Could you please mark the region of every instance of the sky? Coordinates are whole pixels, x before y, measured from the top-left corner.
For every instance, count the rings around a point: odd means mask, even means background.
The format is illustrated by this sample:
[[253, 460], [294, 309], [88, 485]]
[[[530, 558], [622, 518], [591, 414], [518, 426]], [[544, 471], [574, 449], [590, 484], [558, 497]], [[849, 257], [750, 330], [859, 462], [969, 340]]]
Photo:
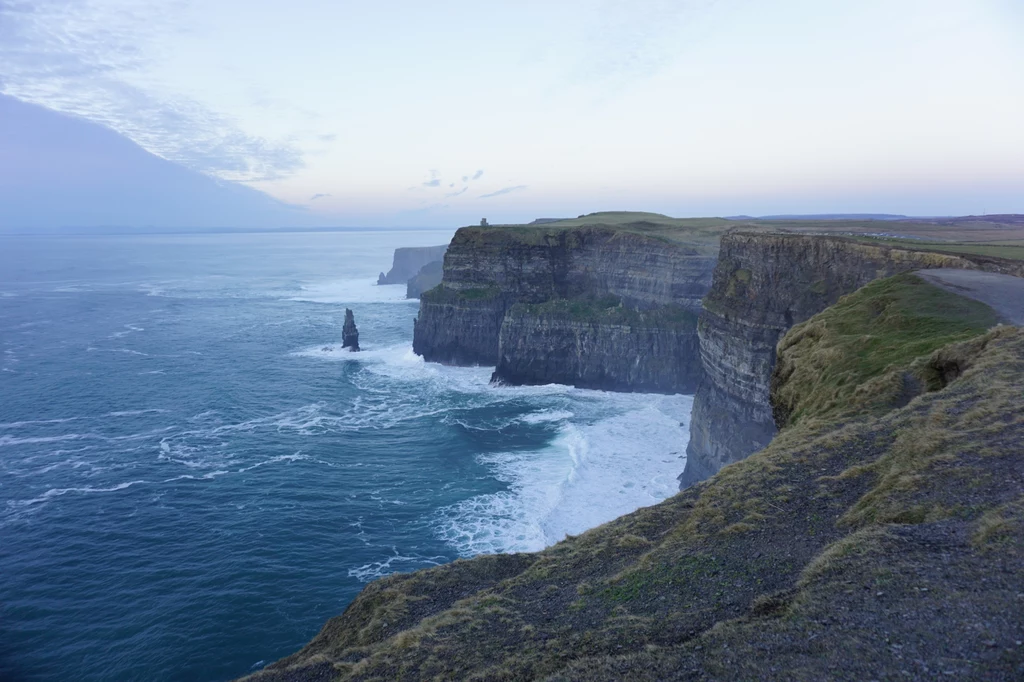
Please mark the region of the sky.
[[[162, 160], [227, 186], [244, 185], [291, 211], [276, 220], [326, 225], [438, 226], [570, 216], [601, 210], [649, 210], [677, 216], [854, 212], [936, 215], [1024, 212], [1024, 3], [1019, 0], [574, 0], [348, 2], [342, 0], [0, 0], [0, 95], [104, 126]], [[50, 184], [45, 191], [69, 197], [60, 221], [101, 220], [70, 185]], [[0, 178], [26, 160], [9, 147], [0, 149]], [[138, 213], [121, 211], [115, 220], [150, 224], [155, 219], [140, 205]]]

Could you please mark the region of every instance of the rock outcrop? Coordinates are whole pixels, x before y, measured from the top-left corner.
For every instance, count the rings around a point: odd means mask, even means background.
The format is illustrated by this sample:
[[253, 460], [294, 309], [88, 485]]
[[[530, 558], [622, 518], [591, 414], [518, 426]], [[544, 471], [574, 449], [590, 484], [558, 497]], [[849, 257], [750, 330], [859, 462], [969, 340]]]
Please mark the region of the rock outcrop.
[[357, 352], [360, 350], [359, 341], [359, 333], [354, 320], [353, 310], [346, 308], [342, 336], [343, 342], [342, 347], [347, 348], [351, 351]]
[[[568, 229], [542, 225], [527, 227], [460, 228], [448, 248], [441, 285], [423, 294], [414, 330], [414, 351], [429, 361], [463, 365], [472, 364], [497, 366], [496, 378], [510, 383], [545, 383], [554, 382], [628, 390], [684, 391], [692, 387], [699, 363], [692, 351], [696, 347], [695, 328], [677, 325], [664, 334], [651, 326], [658, 310], [697, 313], [710, 284], [717, 236], [702, 236], [689, 243], [643, 233], [627, 226], [587, 225]], [[555, 310], [585, 307], [604, 297], [613, 297], [629, 319], [587, 314], [570, 319]], [[669, 361], [670, 354], [687, 352], [686, 356]], [[529, 308], [552, 301], [553, 308]], [[552, 360], [560, 356], [566, 365]]]
[[427, 247], [405, 247], [397, 248], [394, 253], [392, 267], [387, 274], [379, 273], [377, 285], [407, 284], [410, 278], [415, 277], [423, 267], [430, 263], [442, 260], [448, 247], [444, 245]]
[[705, 379], [695, 397], [686, 467], [679, 480], [683, 488], [712, 475], [728, 463], [735, 462], [768, 445], [776, 429], [769, 400], [769, 384], [778, 341], [789, 328], [811, 317], [872, 280], [907, 271], [930, 268], [980, 269], [1009, 274], [1024, 274], [1024, 266], [1018, 263], [983, 257], [913, 250], [848, 238], [799, 234], [733, 232], [723, 237], [712, 288], [705, 300], [698, 330]]

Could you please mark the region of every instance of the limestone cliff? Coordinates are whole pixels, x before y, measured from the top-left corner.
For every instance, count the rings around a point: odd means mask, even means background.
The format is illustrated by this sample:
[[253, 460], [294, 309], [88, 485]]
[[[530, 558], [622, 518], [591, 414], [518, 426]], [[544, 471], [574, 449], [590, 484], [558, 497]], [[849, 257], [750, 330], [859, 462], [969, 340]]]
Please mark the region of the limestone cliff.
[[539, 305], [517, 304], [504, 317], [499, 336], [499, 358], [492, 380], [512, 384], [535, 384], [558, 383], [603, 390], [678, 393], [694, 393], [700, 380], [699, 350], [696, 332], [697, 315], [679, 306], [667, 306], [640, 312], [625, 307], [616, 299], [596, 302], [558, 299]]
[[397, 248], [394, 253], [392, 266], [387, 274], [381, 273], [377, 280], [377, 285], [407, 284], [409, 279], [415, 277], [423, 267], [429, 263], [442, 260], [448, 245], [427, 247], [405, 247]]
[[416, 299], [421, 297], [422, 293], [435, 287], [441, 283], [443, 274], [443, 260], [434, 260], [421, 267], [417, 274], [410, 278], [407, 282], [407, 286], [406, 299]]
[[[644, 321], [634, 315], [663, 308], [696, 313], [710, 286], [718, 235], [728, 222], [720, 221], [699, 230], [642, 221], [623, 225], [554, 223], [527, 227], [460, 228], [448, 248], [441, 285], [421, 296], [421, 309], [414, 328], [414, 350], [428, 361], [498, 366], [496, 378], [511, 383], [563, 383], [628, 390], [691, 391], [699, 368], [694, 328], [676, 328], [664, 334], [651, 326], [658, 317], [650, 314]], [[548, 302], [575, 307], [603, 297], [614, 297], [617, 306], [633, 315], [628, 324], [603, 317], [557, 319], [555, 308], [515, 308], [519, 304], [534, 306]], [[667, 357], [675, 353], [687, 353], [673, 365]]]
[[680, 478], [682, 488], [709, 477], [727, 464], [737, 461], [768, 445], [776, 429], [769, 400], [769, 384], [779, 339], [792, 325], [804, 321], [872, 280], [908, 271], [929, 268], [978, 269], [1024, 275], [1024, 267], [1012, 261], [901, 248], [844, 237], [797, 234], [733, 232], [722, 237], [720, 256], [698, 327], [702, 363], [706, 377], [695, 397], [685, 471]]

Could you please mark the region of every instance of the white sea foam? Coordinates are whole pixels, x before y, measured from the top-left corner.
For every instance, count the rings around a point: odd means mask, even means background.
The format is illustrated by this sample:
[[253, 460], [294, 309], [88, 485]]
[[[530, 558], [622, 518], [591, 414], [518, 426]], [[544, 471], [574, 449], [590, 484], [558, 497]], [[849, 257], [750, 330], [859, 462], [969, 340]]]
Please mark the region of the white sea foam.
[[394, 554], [386, 559], [372, 562], [349, 570], [348, 575], [364, 582], [369, 582], [378, 578], [397, 572], [411, 571], [429, 566], [436, 566], [447, 561], [448, 557], [440, 556], [401, 556], [396, 549], [392, 548]]
[[197, 476], [186, 474], [181, 475], [165, 480], [164, 483], [169, 483], [181, 480], [211, 480], [215, 478], [230, 473], [225, 470], [215, 470], [205, 474]]
[[0, 423], [0, 428], [18, 428], [43, 424], [48, 424], [63, 423], [77, 420], [81, 417], [71, 417], [69, 418], [64, 418], [40, 420], [30, 420], [5, 423]]
[[297, 461], [310, 460], [311, 458], [298, 452], [291, 455], [284, 455], [278, 456], [244, 467], [238, 469], [237, 472], [240, 473], [245, 472], [268, 465], [280, 462], [293, 462]]
[[97, 493], [114, 492], [122, 490], [138, 484], [143, 484], [147, 482], [143, 480], [136, 480], [121, 483], [110, 487], [83, 487], [51, 488], [41, 495], [35, 498], [24, 500], [8, 500], [8, 506], [14, 508], [27, 507], [44, 503], [56, 497], [59, 497], [71, 493], [80, 493], [84, 494]]
[[548, 447], [535, 451], [483, 455], [479, 458], [509, 489], [497, 493], [478, 496], [441, 510], [437, 527], [439, 536], [465, 555], [500, 552], [535, 551], [634, 510], [661, 501], [678, 491], [677, 475], [683, 471], [692, 398], [685, 396], [665, 396], [608, 394], [598, 400], [610, 413], [595, 419], [564, 423], [554, 441]]
[[400, 303], [411, 305], [419, 303], [414, 299], [407, 299], [405, 285], [376, 285], [370, 278], [350, 279], [352, 278], [305, 284], [301, 286], [302, 293], [287, 299], [292, 301], [335, 304], [378, 303]]
[[34, 437], [17, 438], [10, 436], [0, 436], [0, 447], [27, 444], [32, 444], [47, 443], [73, 440], [77, 440], [96, 437], [92, 434], [81, 434], [76, 433], [72, 434], [66, 434], [58, 436]]
[[573, 412], [562, 410], [555, 409], [551, 410], [546, 410], [525, 415], [519, 418], [518, 421], [528, 424], [538, 424], [563, 421], [570, 419], [574, 416]]
[[106, 413], [103, 417], [124, 417], [135, 416], [152, 413], [165, 413], [167, 410], [152, 408], [146, 409], [117, 411]]

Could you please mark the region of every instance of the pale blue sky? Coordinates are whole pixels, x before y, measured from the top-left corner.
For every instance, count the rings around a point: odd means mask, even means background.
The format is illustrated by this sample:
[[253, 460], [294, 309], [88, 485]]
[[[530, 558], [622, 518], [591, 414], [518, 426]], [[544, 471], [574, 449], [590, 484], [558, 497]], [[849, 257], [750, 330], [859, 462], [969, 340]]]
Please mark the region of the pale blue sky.
[[302, 208], [313, 223], [361, 225], [454, 225], [488, 217], [494, 223], [613, 209], [650, 210], [680, 215], [852, 212], [955, 214], [1024, 211], [1024, 2], [1017, 0], [619, 0], [377, 2], [221, 0], [0, 0], [0, 93], [106, 125], [163, 158], [221, 179], [241, 182]]

